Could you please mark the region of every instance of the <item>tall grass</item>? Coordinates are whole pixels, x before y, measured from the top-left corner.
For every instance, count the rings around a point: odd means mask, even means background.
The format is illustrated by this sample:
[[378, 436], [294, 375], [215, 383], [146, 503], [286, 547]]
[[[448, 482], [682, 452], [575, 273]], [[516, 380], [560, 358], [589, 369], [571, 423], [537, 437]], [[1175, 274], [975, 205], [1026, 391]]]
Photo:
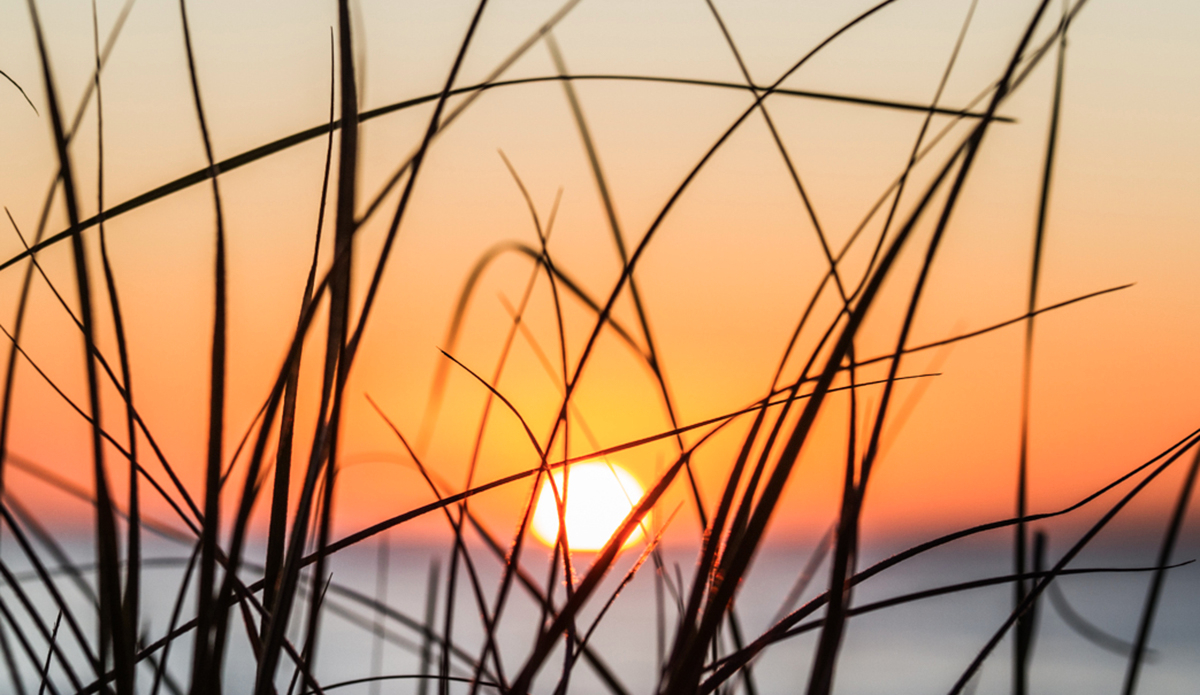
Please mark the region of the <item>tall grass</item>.
[[[971, 40], [977, 2], [961, 3], [957, 32], [926, 103], [791, 88], [792, 80], [846, 39], [888, 18], [901, 0], [870, 4], [797, 53], [769, 82], [754, 74], [736, 32], [712, 0], [702, 4], [740, 78], [732, 81], [638, 74], [573, 74], [557, 32], [581, 0], [560, 5], [470, 85], [492, 8], [487, 0], [474, 5], [436, 92], [365, 109], [361, 7], [339, 0], [330, 36], [327, 118], [318, 124], [223, 158], [210, 119], [203, 54], [184, 0], [177, 7], [190, 103], [205, 166], [114, 204], [106, 186], [104, 82], [134, 2], [123, 6], [103, 42], [94, 4], [88, 84], [70, 121], [38, 2], [27, 0], [43, 104], [25, 97], [49, 130], [56, 172], [40, 208], [24, 200], [7, 216], [24, 249], [0, 262], [0, 272], [24, 274], [14, 296], [0, 432], [0, 515], [4, 518], [0, 636], [6, 689], [13, 693], [322, 692], [345, 688], [376, 694], [398, 684], [419, 693], [630, 691], [628, 674], [607, 655], [613, 635], [654, 635], [657, 653], [641, 655], [659, 695], [797, 690], [822, 695], [835, 691], [849, 633], [859, 617], [996, 587], [1012, 592], [1009, 607], [945, 686], [952, 694], [971, 690], [1001, 641], [1012, 641], [1011, 671], [1001, 686], [1018, 694], [1036, 691], [1037, 637], [1049, 604], [1082, 636], [1117, 652], [1126, 665], [1124, 693], [1134, 693], [1147, 660], [1165, 580], [1180, 562], [1177, 552], [1200, 460], [1200, 429], [1166, 443], [1075, 502], [1049, 511], [1031, 501], [1031, 432], [1035, 430], [1036, 326], [1130, 286], [1101, 287], [1052, 304], [1044, 301], [1058, 147], [1069, 122], [1068, 39], [1089, 2], [1036, 3], [969, 103], [951, 105], [947, 89]], [[354, 379], [355, 365], [385, 317], [387, 273], [407, 251], [400, 242], [450, 130], [493, 94], [531, 88], [561, 91], [618, 269], [597, 292], [599, 265], [576, 269], [563, 260], [564, 190], [545, 208], [518, 159], [499, 153], [512, 195], [528, 214], [528, 240], [504, 240], [478, 256], [460, 285], [426, 392], [396, 396]], [[799, 227], [813, 231], [818, 269], [798, 310], [770, 313], [788, 337], [753, 399], [690, 421], [697, 409], [674, 395], [663, 319], [646, 287], [647, 264], [683, 202], [751, 123], [762, 125], [796, 202]], [[928, 537], [871, 563], [867, 491], [894, 439], [940, 371], [915, 368], [914, 355], [1024, 329], [1014, 507], [1004, 517]], [[155, 206], [196, 186], [207, 186], [212, 228], [205, 388], [174, 397], [204, 407], [205, 455], [163, 447], [143, 400], [126, 287], [129, 270], [112, 238], [113, 219]], [[1037, 100], [1047, 72], [1052, 85], [1039, 182], [1022, 314], [926, 342], [918, 328], [968, 196], [987, 195], [975, 185], [998, 129], [1027, 128], [1008, 109]], [[277, 361], [245, 420], [233, 394], [238, 345], [231, 341], [233, 236], [225, 184], [233, 171], [285, 156], [311, 141], [323, 154], [319, 195], [293, 204], [311, 209], [303, 290], [286, 305], [290, 332], [270, 347]], [[639, 229], [621, 221], [618, 182], [580, 90], [598, 82], [738, 95], [737, 109]], [[826, 217], [787, 129], [785, 99], [916, 115], [901, 166], [848, 233]], [[661, 456], [659, 471], [605, 547], [593, 554], [571, 549], [565, 526], [572, 464], [652, 448]], [[839, 472], [828, 531], [803, 548], [802, 571], [772, 580], [784, 597], [761, 625], [762, 597], [742, 597], [777, 527], [788, 524], [802, 462], [833, 459]], [[387, 428], [393, 456], [416, 471], [406, 498], [430, 500], [347, 531], [337, 515], [356, 501], [340, 495], [364, 388], [371, 421]], [[32, 371], [88, 425], [88, 480], [72, 480], [58, 461], [29, 461], [12, 444], [23, 407], [17, 374]], [[1076, 562], [1121, 512], [1181, 458], [1190, 456], [1152, 564], [1080, 567]], [[608, 350], [632, 356], [664, 425], [615, 442], [580, 397]], [[1012, 535], [1011, 572], [951, 580], [866, 601], [858, 594], [934, 553], [1003, 531]], [[1074, 611], [1058, 584], [1065, 575], [1149, 572], [1136, 634], [1112, 636]], [[44, 505], [23, 503], [13, 470], [91, 504], [93, 557], [81, 557]], [[86, 377], [79, 388], [26, 349], [31, 311], [64, 313]], [[479, 296], [489, 272], [512, 257], [524, 264], [504, 325], [480, 364]], [[416, 113], [423, 124], [388, 176], [364, 173], [369, 126]], [[529, 528], [538, 489], [552, 487], [561, 527], [548, 556], [532, 545]], [[396, 550], [435, 543], [423, 584], [398, 586], [391, 573]], [[96, 124], [95, 214], [88, 216], [78, 168], [86, 113]], [[653, 613], [632, 624], [612, 624], [636, 581], [653, 586]], [[487, 437], [511, 424], [508, 473], [486, 477]], [[332, 568], [338, 557], [374, 552], [376, 574], [365, 584]], [[329, 665], [352, 658], [346, 624], [371, 653], [369, 669], [351, 678]], [[521, 358], [536, 363], [553, 386], [553, 404], [540, 403], [528, 369], [511, 376]], [[765, 653], [795, 654], [789, 681], [761, 675]], [[508, 491], [517, 504], [500, 521], [477, 501]], [[43, 266], [60, 248], [71, 248], [71, 273], [65, 280]], [[552, 74], [515, 73], [544, 49]], [[3, 72], [19, 97], [39, 93], [21, 76]], [[444, 518], [450, 533], [435, 536], [417, 520]], [[411, 652], [404, 662], [383, 658], [385, 642]], [[448, 428], [465, 441], [458, 449], [437, 444]], [[29, 244], [18, 220], [40, 212]], [[66, 229], [51, 234], [56, 204], [64, 206]], [[45, 286], [57, 302], [34, 302], [35, 287]], [[150, 579], [159, 567], [172, 567], [172, 583]], [[402, 397], [419, 416], [394, 413]], [[198, 477], [182, 460], [203, 461]], [[155, 555], [169, 541], [180, 553]], [[835, 454], [823, 441], [837, 431]], [[625, 547], [640, 527], [645, 540]]]

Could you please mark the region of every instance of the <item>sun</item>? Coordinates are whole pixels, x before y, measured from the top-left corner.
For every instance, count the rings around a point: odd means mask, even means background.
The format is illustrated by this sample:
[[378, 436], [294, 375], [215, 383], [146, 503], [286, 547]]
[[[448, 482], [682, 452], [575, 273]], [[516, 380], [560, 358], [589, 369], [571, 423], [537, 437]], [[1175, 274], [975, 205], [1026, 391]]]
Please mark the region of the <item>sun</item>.
[[[566, 491], [565, 523], [568, 547], [573, 551], [599, 551], [614, 533], [643, 494], [643, 489], [634, 476], [619, 466], [602, 462], [585, 462], [571, 465]], [[532, 521], [532, 529], [535, 536], [547, 545], [554, 545], [559, 531], [559, 517], [553, 489], [545, 478], [539, 491]], [[643, 533], [640, 526], [630, 534], [624, 545], [627, 546], [641, 539]], [[554, 471], [553, 479], [561, 495], [563, 488], [563, 470]]]

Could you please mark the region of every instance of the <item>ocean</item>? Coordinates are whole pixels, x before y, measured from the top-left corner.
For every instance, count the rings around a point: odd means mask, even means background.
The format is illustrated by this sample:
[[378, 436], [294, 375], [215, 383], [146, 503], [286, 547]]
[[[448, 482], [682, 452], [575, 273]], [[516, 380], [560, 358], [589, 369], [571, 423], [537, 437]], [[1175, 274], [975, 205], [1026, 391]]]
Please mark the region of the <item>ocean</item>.
[[[322, 619], [314, 675], [324, 690], [369, 695], [417, 694], [419, 680], [401, 677], [372, 684], [351, 682], [372, 675], [410, 676], [420, 671], [422, 638], [416, 627], [424, 623], [431, 562], [441, 564], [435, 625], [444, 626], [447, 549], [441, 546], [388, 543], [386, 582], [379, 583], [380, 543], [373, 541], [336, 555]], [[854, 617], [849, 621], [836, 672], [834, 692], [861, 695], [945, 694], [1009, 614], [1013, 588], [1007, 583], [922, 600]], [[1064, 576], [1058, 580], [1058, 596], [1041, 602], [1030, 675], [1031, 693], [1121, 693], [1127, 660], [1118, 641], [1133, 641], [1151, 573], [1122, 572]], [[1193, 564], [1169, 570], [1149, 645], [1152, 650], [1140, 676], [1138, 693], [1185, 695], [1200, 692], [1200, 568]], [[629, 694], [654, 692], [660, 644], [652, 563], [648, 561], [618, 596], [588, 642]], [[944, 585], [1009, 573], [1006, 536], [963, 541], [902, 563], [857, 586], [851, 598], [855, 606]], [[752, 639], [768, 628], [808, 558], [810, 543], [774, 544], [761, 551], [738, 594], [737, 613], [744, 639]], [[144, 568], [143, 627], [150, 643], [166, 632], [187, 557], [187, 548], [151, 539]], [[806, 688], [817, 631], [775, 643], [753, 662], [752, 683], [758, 695], [794, 693]], [[501, 667], [511, 680], [532, 648], [541, 611], [527, 592], [514, 584], [498, 630]], [[451, 640], [472, 659], [481, 650], [484, 634], [465, 568], [460, 566]], [[1152, 565], [1158, 544], [1125, 541], [1091, 546], [1070, 567], [1131, 567]], [[242, 616], [235, 612], [225, 678], [226, 692], [241, 693], [252, 690], [254, 661]], [[1011, 639], [1004, 638], [966, 690], [977, 694], [1011, 692]], [[47, 592], [30, 578], [13, 543], [3, 546], [4, 557], [48, 625], [57, 612]], [[632, 547], [583, 611], [576, 629], [584, 633], [638, 555]], [[472, 546], [472, 556], [487, 605], [493, 604], [502, 568], [487, 548]], [[80, 620], [81, 632], [94, 639], [94, 623], [84, 595], [62, 574], [55, 580]], [[666, 545], [662, 556], [668, 575], [689, 581], [696, 555], [683, 546]], [[566, 691], [583, 695], [601, 695], [613, 692], [582, 662], [573, 671]], [[564, 656], [560, 646], [543, 665], [533, 692], [552, 694], [561, 676]], [[190, 665], [190, 637], [176, 641], [169, 656], [170, 669], [185, 691]], [[544, 584], [550, 555], [532, 543], [524, 554], [526, 570]], [[59, 639], [85, 683], [89, 672], [64, 625]], [[379, 617], [365, 601], [378, 596], [410, 622]], [[669, 636], [678, 614], [672, 586], [665, 591], [665, 629]], [[898, 548], [866, 548], [858, 566], [865, 567]], [[49, 672], [59, 692], [73, 691], [62, 667], [56, 663]], [[810, 599], [827, 580], [827, 565], [822, 565], [800, 602]], [[22, 612], [11, 586], [5, 584], [0, 599], [14, 615]], [[1068, 623], [1081, 620], [1107, 636], [1087, 638]], [[150, 692], [153, 672], [148, 666], [139, 675], [139, 692]], [[286, 657], [277, 682], [284, 693], [293, 671]], [[1197, 547], [1182, 547], [1175, 554], [1176, 563], [1197, 557]], [[586, 572], [592, 556], [580, 553], [575, 559], [577, 577]], [[85, 543], [70, 544], [71, 555], [84, 560], [90, 551]], [[462, 658], [453, 657], [452, 674], [469, 673]], [[20, 668], [27, 685], [37, 680], [27, 663]], [[192, 609], [195, 590], [194, 577], [182, 614]], [[298, 649], [304, 640], [298, 624], [290, 636]], [[450, 693], [469, 693], [467, 684], [450, 683]], [[432, 673], [437, 673], [441, 651], [432, 649]], [[0, 692], [12, 692], [11, 680], [0, 677]], [[566, 587], [558, 586], [555, 600], [562, 602]]]

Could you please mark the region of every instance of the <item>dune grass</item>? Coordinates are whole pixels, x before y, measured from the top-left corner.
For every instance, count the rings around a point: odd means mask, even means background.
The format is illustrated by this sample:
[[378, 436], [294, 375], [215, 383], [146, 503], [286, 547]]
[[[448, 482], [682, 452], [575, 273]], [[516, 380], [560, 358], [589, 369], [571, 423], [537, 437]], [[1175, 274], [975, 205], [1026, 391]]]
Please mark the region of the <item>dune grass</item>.
[[[73, 118], [67, 121], [36, 1], [28, 0], [46, 104], [39, 109], [10, 74], [1, 73], [48, 123], [58, 166], [29, 244], [12, 213], [7, 217], [26, 250], [0, 261], [0, 272], [24, 272], [11, 328], [0, 432], [0, 487], [16, 468], [93, 506], [94, 558], [74, 558], [44, 522], [46, 511], [21, 504], [18, 490], [3, 486], [4, 552], [28, 572], [0, 559], [0, 653], [11, 693], [160, 693], [381, 691], [398, 683], [417, 692], [570, 692], [582, 671], [613, 695], [631, 692], [594, 637], [633, 580], [653, 582], [656, 691], [662, 695], [742, 691], [750, 695], [800, 687], [756, 678], [755, 660], [802, 633], [817, 635], [795, 672], [810, 695], [833, 693], [848, 626], [856, 616], [985, 587], [1011, 586], [1011, 610], [948, 687], [952, 695], [974, 689], [980, 668], [1006, 638], [1013, 647], [1007, 687], [1019, 695], [1030, 691], [1039, 615], [1049, 603], [1086, 638], [1106, 645], [1127, 662], [1124, 694], [1137, 690], [1166, 576], [1173, 566], [1200, 460], [1197, 429], [1074, 504], [1047, 512], [1031, 512], [1028, 475], [1035, 327], [1062, 308], [1128, 288], [1124, 284], [1045, 305], [1040, 294], [1064, 99], [1069, 30], [1088, 0], [1055, 7], [1040, 0], [999, 71], [965, 106], [946, 106], [943, 96], [975, 16], [976, 2], [965, 4], [961, 28], [928, 104], [786, 88], [787, 81], [829, 46], [885, 13], [897, 0], [872, 5], [804, 52], [770, 82], [755, 78], [715, 3], [705, 5], [743, 79], [739, 83], [645, 75], [572, 74], [554, 32], [581, 0], [567, 1], [476, 84], [461, 83], [489, 3], [476, 5], [439, 92], [365, 110], [360, 102], [355, 6], [340, 0], [331, 37], [328, 120], [222, 160], [215, 155], [185, 1], [178, 7], [195, 119], [207, 166], [112, 205], [104, 189], [104, 70], [134, 4], [127, 1], [104, 44], [93, 5], [93, 72]], [[352, 374], [416, 192], [445, 132], [485, 95], [543, 84], [563, 91], [621, 269], [606, 294], [594, 294], [553, 253], [561, 190], [549, 210], [539, 209], [516, 164], [500, 152], [537, 242], [502, 241], [481, 255], [460, 288], [418, 427], [406, 425], [365, 394], [433, 501], [338, 537], [334, 518]], [[654, 308], [638, 282], [640, 265], [682, 198], [741, 127], [761, 118], [818, 243], [825, 269], [800, 315], [780, 317], [792, 335], [759, 398], [690, 423], [672, 392]], [[1024, 330], [1019, 447], [1012, 516], [931, 538], [865, 567], [861, 526], [869, 483], [905, 413], [919, 401], [900, 389], [940, 377], [913, 369], [907, 357], [1007, 328]], [[208, 406], [202, 490], [189, 487], [139, 411], [117, 270], [105, 223], [198, 185], [210, 188], [213, 219], [212, 317], [207, 393], [185, 395]], [[229, 405], [229, 247], [221, 184], [226, 174], [324, 137], [325, 158], [306, 281], [270, 387], [234, 450]], [[1024, 314], [936, 341], [915, 343], [914, 326], [957, 210], [994, 129], [1021, 127], [1004, 110], [1032, 77], [1050, 69], [1054, 76]], [[746, 106], [698, 158], [646, 227], [632, 232], [619, 221], [617, 198], [577, 85], [623, 81], [742, 93]], [[773, 105], [788, 98], [921, 114], [906, 164], [840, 245], [829, 236]], [[738, 599], [819, 424], [834, 419], [845, 433], [838, 511], [766, 628], [745, 622]], [[543, 568], [527, 532], [539, 485], [552, 486], [562, 524], [572, 464], [657, 443], [671, 444], [671, 458], [603, 549], [581, 560], [562, 530]], [[642, 363], [668, 427], [629, 441], [603, 444], [588, 425], [576, 396], [603, 339], [616, 339]], [[91, 478], [85, 486], [9, 449], [17, 370], [30, 367], [90, 425]], [[1152, 567], [1077, 567], [1072, 563], [1139, 494], [1181, 458], [1191, 457]], [[936, 548], [1000, 530], [1012, 534], [1012, 572], [857, 602], [856, 587]], [[22, 348], [33, 283], [49, 285], [81, 338], [87, 400], [79, 404]], [[529, 266], [516, 303], [493, 370], [477, 369], [457, 354], [485, 272], [510, 254]], [[1136, 636], [1113, 637], [1074, 612], [1055, 583], [1063, 575], [1150, 572]], [[398, 608], [388, 555], [415, 518], [442, 516], [450, 530], [421, 587], [403, 587], [423, 605], [416, 617]], [[381, 183], [362, 176], [360, 130], [365, 123], [424, 106], [428, 120], [416, 145]], [[511, 355], [524, 346], [536, 353], [560, 396], [549, 424], [527, 417], [504, 374]], [[477, 470], [490, 421], [512, 415], [528, 443], [525, 468], [482, 482]], [[342, 682], [329, 681], [320, 665], [345, 646], [324, 637], [331, 619], [346, 620], [372, 644], [370, 672]], [[426, 454], [440, 417], [475, 422], [466, 479], [457, 484]], [[97, 122], [96, 215], [84, 217], [73, 152], [85, 112]], [[472, 507], [475, 496], [518, 484], [530, 491], [512, 529], [498, 530]], [[718, 490], [703, 490], [696, 453], [727, 430], [743, 433]], [[377, 553], [373, 597], [329, 571], [333, 557], [354, 548]], [[888, 290], [904, 308], [884, 354], [865, 353], [862, 336]], [[673, 566], [661, 546], [681, 508], [699, 520], [690, 567]], [[1040, 523], [1086, 508], [1095, 515], [1063, 553], [1051, 558]], [[484, 399], [482, 415], [442, 411], [451, 377], [472, 383]], [[56, 287], [37, 259], [60, 245], [70, 245], [74, 288]], [[547, 287], [554, 345], [541, 345], [528, 325], [538, 287]], [[532, 643], [505, 637], [522, 591], [536, 608]], [[507, 71], [529, 52], [545, 47], [556, 74], [507, 78]], [[415, 671], [389, 672], [381, 654], [385, 641], [413, 652]], [[381, 245], [369, 256], [358, 234], [378, 213], [388, 213]], [[168, 559], [147, 554], [146, 535], [163, 537], [187, 551]], [[591, 330], [574, 336], [563, 315], [568, 302], [588, 311]], [[161, 565], [178, 570], [178, 586], [150, 588], [146, 572]], [[176, 517], [166, 522], [143, 516], [144, 494], [165, 502]], [[146, 615], [148, 590], [172, 596], [169, 615]], [[115, 356], [99, 348], [96, 316], [114, 327]], [[300, 366], [318, 352], [319, 386], [307, 393]], [[232, 672], [232, 649], [247, 649], [254, 674]], [[48, 235], [54, 201], [65, 205], [67, 229]], [[97, 279], [85, 242], [97, 236], [104, 281]], [[316, 422], [303, 427], [301, 399], [315, 400]], [[114, 498], [113, 475], [125, 476], [127, 499]], [[624, 542], [641, 526], [646, 540], [627, 550]], [[462, 621], [476, 622], [481, 641], [461, 630]]]

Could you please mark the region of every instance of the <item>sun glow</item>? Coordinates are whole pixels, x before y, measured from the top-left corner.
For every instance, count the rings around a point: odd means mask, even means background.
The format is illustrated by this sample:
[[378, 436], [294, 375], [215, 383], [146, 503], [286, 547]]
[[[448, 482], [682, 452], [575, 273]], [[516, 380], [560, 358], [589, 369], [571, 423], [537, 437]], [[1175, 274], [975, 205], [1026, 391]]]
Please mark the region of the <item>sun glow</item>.
[[[601, 462], [587, 462], [572, 465], [567, 480], [564, 515], [568, 547], [573, 551], [599, 551], [615, 532], [643, 493], [643, 488], [629, 472], [618, 466]], [[554, 490], [545, 479], [540, 488], [532, 522], [532, 529], [535, 536], [547, 545], [554, 545], [559, 531], [559, 517]], [[558, 470], [553, 473], [554, 484], [563, 495], [564, 471]], [[624, 545], [628, 546], [642, 538], [643, 532], [640, 526], [632, 532]]]

